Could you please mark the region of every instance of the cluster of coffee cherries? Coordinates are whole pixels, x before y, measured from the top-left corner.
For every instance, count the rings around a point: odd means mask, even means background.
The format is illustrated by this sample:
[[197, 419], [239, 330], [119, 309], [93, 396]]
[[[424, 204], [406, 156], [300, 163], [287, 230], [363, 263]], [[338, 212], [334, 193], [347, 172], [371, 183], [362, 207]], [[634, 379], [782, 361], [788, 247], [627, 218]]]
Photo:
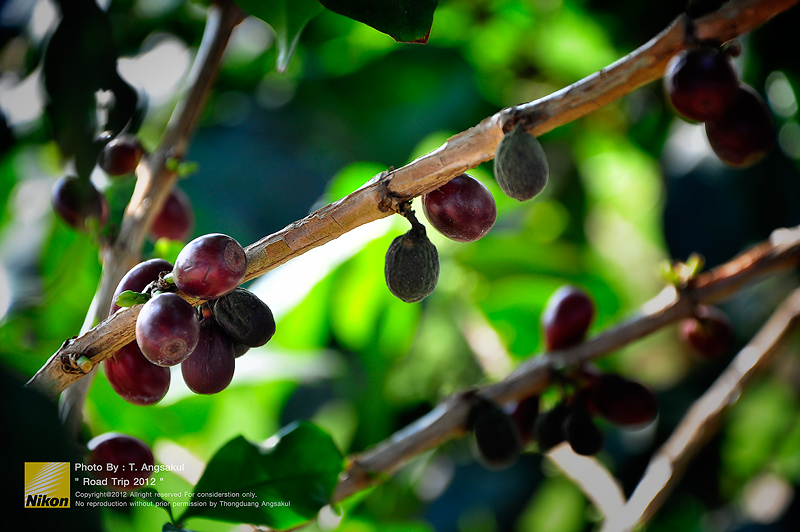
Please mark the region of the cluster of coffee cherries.
[[[495, 224], [497, 211], [495, 201], [489, 190], [477, 179], [465, 173], [455, 177], [437, 189], [423, 195], [422, 204], [425, 215], [432, 226], [447, 238], [459, 242], [472, 242], [484, 237]], [[427, 236], [425, 227], [416, 220], [411, 210], [401, 211], [413, 226], [408, 232], [394, 239], [387, 252], [385, 262], [385, 279], [390, 292], [402, 300], [408, 302], [418, 302], [430, 295], [438, 282], [439, 268], [438, 252]], [[507, 132], [504, 126], [504, 134], [496, 149], [494, 164], [495, 179], [500, 189], [509, 197], [522, 201], [531, 200], [544, 189], [549, 179], [549, 167], [545, 153], [537, 138], [531, 135], [522, 120], [512, 124], [509, 120]]]
[[[614, 373], [603, 372], [591, 365], [583, 364], [571, 372], [557, 375], [561, 390], [561, 399], [553, 406], [542, 412], [539, 395], [529, 396], [504, 408], [484, 398], [473, 396], [466, 427], [474, 434], [476, 458], [489, 469], [502, 469], [512, 465], [527, 445], [534, 443], [540, 452], [545, 452], [566, 441], [576, 454], [593, 455], [603, 449], [604, 435], [594, 420], [599, 417], [615, 425], [626, 427], [640, 427], [655, 420], [658, 412], [658, 401], [653, 391], [642, 383]], [[595, 314], [594, 303], [585, 291], [575, 286], [565, 285], [557, 290], [549, 299], [541, 319], [547, 352], [568, 348], [583, 341]]]
[[[473, 242], [485, 236], [493, 226], [496, 219], [496, 204], [489, 190], [478, 180], [467, 174], [460, 174], [437, 189], [422, 196], [422, 207], [427, 219], [435, 229], [448, 238], [458, 242]], [[390, 292], [405, 302], [418, 302], [432, 293], [438, 281], [439, 269], [438, 251], [427, 236], [425, 226], [420, 223], [410, 209], [402, 213], [412, 225], [409, 231], [393, 240], [385, 256], [385, 279]]]
[[[109, 205], [106, 196], [92, 182], [90, 178], [73, 175], [59, 177], [51, 190], [51, 202], [56, 213], [73, 229], [85, 232], [95, 232], [105, 227], [109, 220]], [[136, 137], [128, 134], [121, 134], [114, 137], [108, 131], [96, 138], [96, 143], [102, 147], [98, 156], [98, 165], [110, 178], [117, 179], [131, 176], [146, 152]], [[194, 223], [194, 212], [188, 196], [178, 187], [173, 187], [150, 227], [150, 236], [154, 241], [163, 238], [174, 240], [185, 240], [192, 231]]]
[[[271, 310], [258, 296], [239, 286], [244, 278], [247, 266], [246, 254], [240, 244], [230, 236], [217, 233], [198, 237], [187, 244], [178, 255], [174, 266], [164, 259], [151, 259], [136, 266], [123, 277], [116, 289], [110, 315], [120, 310], [119, 303], [134, 304], [146, 299], [138, 315], [135, 328], [135, 340], [104, 361], [104, 368], [110, 384], [119, 395], [131, 403], [143, 405], [156, 404], [166, 394], [170, 383], [170, 367], [180, 364], [183, 380], [192, 391], [199, 394], [213, 394], [224, 390], [232, 380], [236, 359], [251, 348], [263, 345], [274, 335], [276, 328]], [[173, 285], [186, 295], [204, 301], [196, 307], [170, 289]]]
[[148, 479], [153, 475], [154, 457], [148, 445], [139, 439], [125, 434], [114, 432], [110, 432], [92, 438], [87, 444], [88, 455], [85, 462], [91, 474], [98, 479], [101, 484], [111, 489], [119, 491], [133, 491], [146, 486]]
[[750, 86], [741, 82], [731, 57], [738, 49], [738, 45], [722, 47], [707, 45], [693, 47], [678, 54], [669, 62], [664, 79], [666, 92], [675, 110], [686, 119], [704, 123], [707, 138], [715, 154], [726, 164], [737, 167], [749, 166], [762, 159], [773, 145], [776, 137], [776, 129], [772, 115], [764, 99]]

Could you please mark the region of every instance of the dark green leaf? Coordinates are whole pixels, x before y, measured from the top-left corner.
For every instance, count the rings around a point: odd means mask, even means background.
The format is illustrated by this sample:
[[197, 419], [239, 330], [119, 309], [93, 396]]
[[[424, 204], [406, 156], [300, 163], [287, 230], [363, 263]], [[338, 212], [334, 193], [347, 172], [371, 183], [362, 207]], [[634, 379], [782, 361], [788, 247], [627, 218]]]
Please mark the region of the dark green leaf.
[[235, 438], [222, 447], [211, 459], [196, 486], [189, 507], [181, 518], [181, 522], [190, 517], [201, 517], [225, 521], [268, 526], [277, 529], [285, 529], [312, 519], [323, 506], [328, 503], [343, 465], [342, 457], [329, 435], [313, 424], [303, 422], [290, 425], [276, 435], [279, 439], [275, 445], [267, 448], [255, 444], [241, 437]]
[[76, 158], [76, 170], [80, 176], [89, 176], [94, 166], [100, 149], [93, 141], [98, 128], [96, 94], [104, 89], [113, 93], [113, 105], [109, 110], [109, 122], [103, 125], [117, 133], [127, 126], [137, 110], [138, 98], [136, 91], [119, 76], [116, 67], [116, 52], [112, 36], [112, 29], [107, 14], [92, 0], [77, 0], [62, 3], [62, 18], [48, 43], [43, 62], [44, 87], [48, 97], [47, 111], [53, 130], [54, 137], [65, 156]]
[[384, 33], [388, 34], [400, 42], [426, 43], [428, 38], [438, 0], [319, 0], [322, 4], [330, 10], [366, 24]]
[[[142, 489], [135, 491], [132, 495], [160, 508], [164, 509], [167, 513], [171, 522], [175, 522], [170, 503], [161, 497], [160, 493], [156, 490], [151, 488], [142, 488]], [[166, 531], [166, 524], [164, 529]]]
[[194, 532], [186, 528], [175, 526], [174, 524], [170, 523], [165, 523], [162, 528], [162, 532]]
[[281, 72], [285, 71], [298, 43], [300, 35], [308, 22], [315, 16], [322, 11], [322, 7], [317, 0], [277, 0], [273, 1], [255, 0], [239, 0], [238, 4], [248, 13], [264, 21], [272, 27], [277, 36], [277, 69]]

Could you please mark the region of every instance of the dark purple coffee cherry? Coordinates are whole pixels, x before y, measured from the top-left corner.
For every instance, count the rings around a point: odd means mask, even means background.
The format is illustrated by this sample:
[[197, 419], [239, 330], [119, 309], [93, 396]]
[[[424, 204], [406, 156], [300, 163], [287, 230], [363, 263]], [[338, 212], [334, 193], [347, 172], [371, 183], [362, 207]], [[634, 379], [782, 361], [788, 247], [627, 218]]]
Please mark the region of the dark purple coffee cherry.
[[128, 435], [117, 433], [107, 433], [91, 439], [86, 446], [90, 453], [87, 459], [87, 464], [100, 466], [94, 474], [100, 478], [109, 479], [108, 487], [118, 490], [131, 491], [141, 488], [146, 480], [152, 476], [153, 468], [155, 461], [151, 450], [145, 443], [138, 439]]
[[679, 325], [679, 333], [682, 340], [699, 354], [708, 358], [716, 358], [727, 354], [733, 347], [735, 340], [735, 333], [732, 325], [728, 317], [723, 311], [716, 307], [704, 305], [696, 307], [694, 317], [682, 320]]
[[157, 280], [160, 273], [168, 273], [172, 271], [173, 267], [171, 263], [163, 259], [157, 258], [141, 262], [128, 271], [120, 281], [114, 293], [110, 310], [109, 316], [113, 314], [121, 308], [116, 303], [117, 299], [122, 292], [127, 291], [141, 292], [152, 282]]
[[566, 401], [561, 401], [552, 408], [540, 413], [537, 418], [534, 427], [534, 437], [541, 452], [546, 452], [566, 440], [566, 435], [564, 429], [564, 423], [570, 412], [569, 407]]
[[235, 363], [234, 345], [231, 339], [213, 318], [204, 318], [200, 324], [200, 338], [197, 346], [192, 354], [181, 363], [181, 371], [185, 382], [189, 389], [198, 394], [213, 394], [221, 392], [229, 385], [234, 375]]
[[534, 436], [534, 426], [539, 414], [540, 402], [540, 397], [536, 395], [526, 397], [510, 406], [509, 410], [510, 414], [516, 425], [524, 445], [532, 440]]
[[737, 91], [735, 99], [722, 115], [705, 123], [707, 137], [714, 152], [722, 162], [735, 167], [745, 167], [756, 163], [766, 155], [774, 144], [776, 136], [776, 126], [769, 108], [761, 96], [750, 86], [741, 83]]
[[595, 378], [585, 389], [589, 409], [613, 423], [625, 426], [633, 426], [642, 425], [653, 421], [658, 413], [658, 402], [656, 396], [652, 390], [639, 382], [631, 380], [616, 374], [606, 373]]
[[130, 174], [134, 172], [144, 154], [144, 149], [137, 139], [132, 135], [122, 134], [107, 143], [102, 150], [98, 158], [98, 164], [108, 175], [113, 177]]
[[233, 291], [244, 279], [247, 268], [247, 258], [243, 248], [234, 238], [223, 234], [216, 233], [201, 236], [189, 242], [181, 251], [176, 259], [173, 275], [176, 286], [184, 293], [205, 300], [218, 298]]
[[461, 174], [435, 190], [423, 195], [422, 202], [425, 215], [432, 225], [445, 236], [453, 240], [461, 242], [469, 242], [477, 240], [484, 236], [494, 225], [496, 218], [496, 207], [494, 199], [489, 191], [481, 182], [467, 174]]
[[92, 228], [92, 219], [99, 229], [107, 223], [109, 215], [109, 207], [105, 195], [96, 188], [90, 180], [80, 178], [76, 176], [65, 176], [58, 179], [52, 188], [51, 201], [55, 211], [71, 228], [85, 232]]
[[666, 91], [675, 110], [687, 119], [702, 122], [720, 117], [735, 100], [739, 82], [738, 75], [729, 55], [713, 47], [701, 47], [680, 52], [669, 62], [664, 79]]
[[594, 317], [595, 311], [594, 303], [586, 292], [579, 288], [568, 285], [564, 285], [554, 292], [548, 301], [541, 320], [544, 331], [546, 349], [549, 351], [567, 348], [582, 342]]
[[154, 364], [161, 366], [173, 366], [179, 364], [189, 356], [198, 344], [200, 329], [198, 317], [194, 307], [175, 293], [161, 293], [153, 297], [144, 304], [137, 318], [135, 329], [136, 341], [145, 357]]
[[513, 419], [496, 404], [484, 399], [476, 398], [476, 402], [472, 405], [468, 418], [468, 427], [473, 431], [475, 438], [475, 447], [478, 460], [486, 467], [490, 469], [504, 469], [512, 465], [517, 459], [522, 451], [522, 440]]
[[569, 407], [569, 412], [564, 420], [563, 427], [564, 435], [574, 452], [581, 455], [590, 456], [597, 454], [603, 448], [604, 438], [603, 434], [595, 424], [588, 409], [586, 401], [579, 393]]
[[157, 404], [166, 394], [170, 385], [170, 368], [154, 365], [143, 355], [135, 340], [121, 348], [111, 357], [104, 360], [103, 365], [106, 376], [111, 386], [117, 394], [130, 403], [143, 406]]
[[154, 220], [150, 229], [150, 234], [155, 241], [160, 238], [164, 238], [172, 240], [183, 240], [188, 237], [191, 232], [194, 225], [194, 211], [189, 197], [180, 188], [173, 188], [166, 199], [164, 204]]

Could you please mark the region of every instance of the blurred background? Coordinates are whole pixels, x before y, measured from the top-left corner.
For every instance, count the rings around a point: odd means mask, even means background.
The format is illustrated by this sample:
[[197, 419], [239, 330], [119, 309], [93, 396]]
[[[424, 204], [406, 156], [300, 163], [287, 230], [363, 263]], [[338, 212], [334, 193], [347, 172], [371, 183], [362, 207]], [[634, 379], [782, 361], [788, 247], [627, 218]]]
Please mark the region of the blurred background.
[[[700, 253], [712, 267], [766, 237], [775, 228], [800, 224], [800, 125], [797, 112], [800, 70], [795, 49], [785, 44], [799, 22], [796, 8], [741, 39], [743, 52], [735, 61], [743, 79], [767, 98], [778, 127], [777, 143], [765, 160], [744, 171], [723, 166], [709, 149], [702, 126], [680, 120], [665, 100], [661, 83], [653, 83], [590, 115], [540, 137], [552, 168], [549, 186], [533, 202], [520, 203], [504, 196], [494, 182], [491, 161], [470, 172], [492, 190], [499, 218], [489, 235], [474, 243], [456, 243], [428, 230], [442, 260], [439, 286], [422, 304], [405, 304], [391, 295], [383, 282], [383, 258], [390, 241], [408, 228], [399, 217], [372, 222], [248, 284], [275, 312], [278, 332], [268, 344], [238, 359], [233, 385], [216, 396], [193, 396], [175, 373], [169, 395], [154, 407], [134, 407], [117, 396], [99, 372], [86, 403], [86, 435], [123, 431], [152, 445], [158, 462], [190, 464], [183, 476], [168, 472], [160, 491], [188, 490], [214, 451], [237, 434], [261, 442], [292, 420], [312, 419], [330, 432], [343, 454], [363, 451], [422, 415], [449, 393], [494, 381], [543, 348], [539, 319], [547, 299], [561, 284], [576, 284], [591, 293], [598, 310], [590, 335], [619, 322], [662, 288], [658, 264]], [[192, 200], [196, 219], [192, 237], [222, 231], [246, 245], [343, 196], [389, 166], [400, 167], [504, 107], [540, 98], [604, 67], [649, 40], [682, 12], [683, 2], [638, 2], [627, 0], [441, 0], [426, 45], [400, 44], [381, 32], [326, 10], [309, 22], [286, 72], [276, 71], [275, 31], [257, 18], [247, 18], [235, 30], [215, 88], [187, 156], [199, 169], [179, 184]], [[49, 192], [56, 179], [71, 170], [55, 140], [59, 117], [50, 112], [41, 69], [47, 42], [62, 15], [52, 0], [8, 0], [0, 4], [0, 144], [0, 364], [10, 380], [27, 381], [65, 340], [79, 333], [100, 276], [97, 241], [70, 229], [52, 211]], [[345, 502], [342, 513], [327, 512], [306, 530], [480, 532], [593, 530], [600, 516], [577, 487], [540, 454], [528, 453], [511, 469], [492, 473], [473, 461], [467, 440], [458, 440], [417, 458], [392, 479]], [[796, 338], [742, 396], [647, 530], [693, 531], [796, 530], [800, 519], [800, 400]], [[150, 150], [157, 145], [186, 76], [204, 29], [207, 7], [195, 1], [105, 0], [98, 3], [107, 18], [120, 77], [141, 95], [139, 139]], [[654, 451], [734, 354], [712, 362], [700, 359], [677, 341], [675, 327], [669, 327], [599, 361], [601, 367], [643, 380], [657, 391], [661, 408], [657, 422], [634, 433], [605, 424], [606, 445], [599, 457], [630, 494]], [[739, 347], [747, 341], [798, 280], [795, 271], [755, 283], [720, 305], [735, 322]], [[158, 508], [137, 508], [122, 512], [107, 510], [100, 517], [108, 530], [159, 530], [166, 517]], [[107, 195], [117, 224], [133, 187], [133, 178], [112, 181], [96, 168], [91, 178]], [[105, 44], [87, 21], [84, 56], [61, 54], [58, 64], [77, 74]], [[202, 531], [244, 530], [240, 526], [198, 520], [189, 526]], [[10, 431], [27, 431], [32, 417], [16, 405]], [[142, 258], [174, 253], [175, 247], [148, 242]], [[11, 410], [16, 396], [5, 387], [3, 409]]]

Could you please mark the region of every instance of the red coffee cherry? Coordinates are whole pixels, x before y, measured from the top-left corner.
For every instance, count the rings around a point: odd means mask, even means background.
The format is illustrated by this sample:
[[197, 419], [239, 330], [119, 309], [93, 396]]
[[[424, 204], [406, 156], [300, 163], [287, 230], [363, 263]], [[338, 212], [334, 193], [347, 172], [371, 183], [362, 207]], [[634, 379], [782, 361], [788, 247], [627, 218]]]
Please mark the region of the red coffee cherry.
[[117, 433], [107, 433], [91, 439], [86, 446], [90, 452], [87, 463], [91, 465], [99, 466], [94, 473], [98, 478], [109, 479], [108, 487], [119, 490], [132, 491], [143, 487], [146, 481], [152, 474], [152, 470], [155, 460], [150, 448], [143, 441], [128, 435]]
[[558, 288], [549, 299], [542, 317], [542, 324], [545, 335], [545, 344], [548, 351], [566, 348], [581, 342], [584, 338], [595, 313], [594, 303], [586, 292], [579, 288], [568, 285]]
[[467, 174], [461, 174], [435, 190], [424, 195], [422, 199], [424, 213], [434, 228], [450, 239], [461, 242], [469, 242], [477, 240], [484, 236], [494, 225], [496, 218], [496, 207], [494, 199], [489, 191], [481, 182]]
[[677, 112], [688, 119], [703, 122], [720, 117], [735, 100], [739, 82], [738, 75], [729, 55], [713, 47], [701, 47], [680, 52], [669, 62], [664, 79], [666, 91], [670, 101]]
[[223, 234], [216, 233], [201, 236], [188, 243], [181, 251], [176, 259], [173, 274], [176, 286], [186, 294], [205, 300], [215, 299], [230, 293], [243, 281], [247, 268], [247, 258], [241, 245], [233, 238]]
[[705, 127], [708, 140], [715, 154], [726, 164], [736, 167], [745, 167], [756, 163], [768, 153], [776, 140], [776, 126], [769, 108], [761, 96], [751, 87], [742, 83], [737, 90], [735, 99], [721, 116], [706, 122]]
[[732, 325], [727, 315], [721, 309], [711, 306], [701, 305], [696, 308], [694, 317], [682, 320], [679, 325], [679, 334], [681, 339], [699, 354], [708, 358], [714, 358], [722, 356], [728, 353], [735, 343], [735, 333]]
[[114, 177], [133, 173], [138, 165], [140, 160], [144, 154], [144, 148], [134, 136], [122, 134], [108, 142], [102, 149], [98, 158], [98, 165], [110, 176]]

